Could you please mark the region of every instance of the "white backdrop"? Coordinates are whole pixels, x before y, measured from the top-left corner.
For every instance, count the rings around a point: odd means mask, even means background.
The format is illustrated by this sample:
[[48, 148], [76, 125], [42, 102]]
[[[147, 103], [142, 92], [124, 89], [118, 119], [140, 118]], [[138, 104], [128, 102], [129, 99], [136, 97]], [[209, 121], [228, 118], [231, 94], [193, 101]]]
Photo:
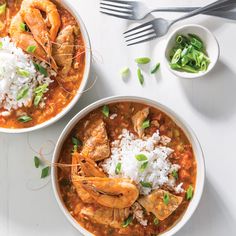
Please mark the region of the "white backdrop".
[[[32, 186], [41, 186], [40, 171], [34, 168], [33, 159], [34, 153], [30, 148], [26, 138], [37, 151], [44, 144], [45, 140], [51, 140], [55, 142], [63, 128], [67, 123], [79, 110], [92, 102], [104, 97], [112, 95], [139, 95], [154, 99], [170, 107], [184, 118], [194, 129], [202, 145], [205, 155], [207, 170], [207, 179], [203, 197], [198, 209], [185, 227], [176, 236], [209, 236], [236, 235], [236, 190], [235, 186], [236, 172], [235, 164], [236, 160], [235, 148], [236, 132], [236, 62], [235, 45], [236, 23], [218, 18], [203, 16], [198, 16], [177, 25], [188, 23], [197, 23], [207, 27], [214, 33], [219, 41], [221, 50], [220, 60], [214, 71], [204, 78], [195, 80], [185, 80], [176, 78], [171, 75], [162, 63], [160, 72], [154, 78], [145, 73], [145, 84], [142, 88], [137, 80], [134, 59], [139, 56], [149, 56], [155, 61], [162, 61], [165, 42], [166, 37], [145, 44], [127, 48], [121, 35], [129, 26], [129, 22], [109, 17], [99, 13], [99, 0], [70, 0], [79, 12], [87, 27], [91, 40], [95, 61], [92, 67], [93, 72], [91, 78], [94, 74], [98, 75], [98, 80], [95, 86], [82, 97], [74, 109], [63, 119], [50, 127], [29, 134], [15, 135], [0, 134], [0, 236], [62, 236], [66, 235], [71, 236], [80, 235], [66, 220], [55, 201], [50, 183], [43, 189], [36, 191], [32, 191]], [[178, 5], [189, 6], [200, 5], [199, 1], [184, 0], [180, 1], [174, 0], [148, 0], [144, 1], [151, 6]], [[124, 65], [132, 68], [132, 78], [125, 82], [120, 78], [119, 71]], [[173, 13], [157, 14], [172, 18], [179, 15]], [[201, 5], [210, 2], [201, 0]]]

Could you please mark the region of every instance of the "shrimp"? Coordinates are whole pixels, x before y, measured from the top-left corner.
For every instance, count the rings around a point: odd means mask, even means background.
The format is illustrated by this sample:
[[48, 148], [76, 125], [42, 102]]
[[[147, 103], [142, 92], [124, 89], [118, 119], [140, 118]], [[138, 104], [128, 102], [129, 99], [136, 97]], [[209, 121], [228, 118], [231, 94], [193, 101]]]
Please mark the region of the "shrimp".
[[[46, 0], [23, 0], [20, 11], [22, 17], [30, 29], [36, 41], [43, 47], [47, 54], [48, 54], [50, 58], [52, 54], [52, 46], [51, 41], [55, 41], [57, 34], [61, 24], [60, 16], [57, 9], [56, 5], [51, 2], [52, 1]], [[42, 11], [46, 13], [46, 21], [48, 21], [51, 27], [49, 33], [48, 31], [47, 24], [46, 24], [42, 15], [40, 11]]]
[[35, 46], [36, 48], [36, 50], [31, 54], [37, 58], [43, 61], [47, 61], [48, 59], [46, 53], [43, 49], [34, 39], [32, 35], [28, 32], [23, 31], [21, 28], [21, 24], [24, 23], [24, 22], [19, 12], [12, 18], [9, 30], [9, 33], [12, 39], [16, 44], [16, 46], [20, 47], [22, 49], [27, 52], [27, 48], [30, 46]]
[[129, 207], [136, 201], [139, 195], [139, 191], [137, 187], [132, 180], [124, 178], [112, 178], [92, 177], [79, 177], [81, 178], [77, 178], [76, 182], [79, 182], [83, 188], [87, 191], [94, 200], [101, 205], [106, 207], [115, 208], [121, 209]]
[[132, 120], [134, 127], [135, 132], [137, 132], [140, 138], [143, 136], [144, 132], [144, 128], [142, 126], [143, 123], [148, 116], [149, 114], [149, 108], [147, 107], [137, 112], [132, 118]]
[[[132, 180], [123, 178], [110, 178], [106, 177], [105, 173], [99, 168], [94, 160], [84, 157], [76, 151], [72, 154], [72, 162], [71, 175], [72, 181], [76, 189], [78, 195], [83, 201], [87, 203], [91, 203], [95, 201], [101, 205], [107, 207], [114, 208], [114, 206], [119, 209], [129, 207], [135, 202], [139, 195], [139, 191], [137, 187]], [[80, 168], [80, 176], [78, 173], [78, 163]]]

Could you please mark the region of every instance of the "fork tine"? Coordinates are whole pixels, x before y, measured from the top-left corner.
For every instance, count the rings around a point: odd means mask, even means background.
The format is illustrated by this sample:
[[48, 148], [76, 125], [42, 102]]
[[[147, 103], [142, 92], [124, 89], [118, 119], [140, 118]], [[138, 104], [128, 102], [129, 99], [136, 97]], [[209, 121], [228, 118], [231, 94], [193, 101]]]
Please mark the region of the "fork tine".
[[100, 11], [101, 13], [112, 16], [119, 18], [126, 19], [130, 19], [130, 16], [128, 15], [123, 15], [111, 13], [101, 10]]
[[122, 8], [123, 9], [132, 10], [132, 7], [125, 5], [114, 5], [114, 4], [109, 2], [109, 1], [102, 0], [100, 3], [100, 5], [103, 5], [104, 7], [104, 5], [112, 7]]
[[125, 39], [138, 34], [145, 32], [149, 30], [152, 30], [153, 34], [155, 32], [153, 28], [148, 28], [146, 29], [145, 29], [141, 31], [139, 31], [135, 33], [129, 34], [124, 36]]
[[146, 36], [150, 36], [155, 34], [156, 36], [155, 32], [148, 32], [145, 34], [143, 34], [136, 37], [127, 39], [126, 42], [134, 41], [134, 40], [145, 37]]
[[141, 29], [145, 27], [150, 25], [152, 28], [153, 26], [152, 22], [154, 21], [150, 21], [148, 22], [147, 22], [143, 24], [133, 28], [123, 33], [124, 34], [125, 34], [135, 31], [139, 29]]
[[117, 9], [108, 7], [109, 6], [100, 6], [100, 9], [106, 10], [114, 12], [122, 13], [126, 14], [131, 13], [131, 10], [127, 9], [128, 10], [122, 9], [118, 10], [118, 7]]
[[130, 4], [128, 1], [112, 0], [102, 0], [104, 1], [114, 3], [125, 5], [129, 5], [131, 7], [133, 6], [131, 5]]
[[143, 43], [149, 41], [150, 41], [157, 38], [156, 34], [155, 36], [144, 39], [143, 40], [128, 44], [127, 45], [127, 46], [131, 46], [136, 44]]

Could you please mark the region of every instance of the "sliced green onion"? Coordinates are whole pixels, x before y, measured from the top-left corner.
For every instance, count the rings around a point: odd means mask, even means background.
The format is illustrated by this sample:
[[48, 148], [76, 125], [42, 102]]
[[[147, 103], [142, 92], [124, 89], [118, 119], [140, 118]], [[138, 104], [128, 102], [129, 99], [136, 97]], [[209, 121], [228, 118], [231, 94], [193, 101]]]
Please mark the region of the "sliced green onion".
[[138, 78], [141, 85], [143, 85], [144, 81], [144, 77], [143, 76], [140, 68], [138, 68], [137, 73]]
[[6, 3], [5, 3], [1, 5], [0, 8], [0, 15], [5, 14], [6, 10]]
[[194, 73], [198, 73], [198, 70], [197, 70], [190, 66], [186, 65], [184, 66], [183, 66], [180, 68], [184, 71]]
[[201, 71], [206, 71], [207, 69], [207, 62], [206, 61], [202, 61], [201, 64]]
[[76, 137], [72, 137], [72, 141], [73, 145], [77, 146], [77, 147], [82, 145], [82, 142]]
[[34, 99], [34, 105], [36, 108], [39, 104], [43, 96], [43, 94], [37, 94]]
[[192, 43], [190, 44], [200, 50], [203, 48], [203, 47], [202, 43], [195, 38], [192, 38], [190, 43]]
[[35, 69], [45, 76], [46, 78], [48, 75], [48, 73], [46, 69], [39, 64], [35, 63], [33, 63], [35, 67]]
[[26, 50], [26, 51], [30, 53], [34, 53], [37, 47], [33, 45], [29, 46], [28, 46]]
[[131, 223], [133, 219], [132, 215], [131, 215], [122, 223], [122, 227], [125, 228]]
[[115, 170], [115, 172], [117, 175], [120, 174], [121, 170], [121, 163], [117, 163]]
[[178, 173], [175, 169], [172, 173], [172, 175], [177, 181], [178, 177]]
[[22, 31], [26, 31], [26, 24], [22, 22], [20, 24], [20, 28]]
[[145, 129], [150, 127], [150, 120], [145, 120], [142, 124], [142, 128]]
[[17, 95], [17, 101], [21, 99], [26, 97], [28, 94], [29, 89], [28, 85], [26, 85], [20, 89]]
[[48, 84], [43, 84], [41, 85], [36, 88], [35, 87], [34, 93], [39, 94], [39, 93], [43, 93], [47, 92]]
[[30, 73], [27, 71], [23, 69], [19, 68], [17, 68], [17, 74], [23, 77], [29, 77]]
[[152, 188], [152, 183], [148, 182], [141, 181], [140, 183], [143, 187], [148, 188]]
[[181, 49], [178, 49], [175, 53], [171, 61], [171, 64], [175, 64], [180, 60], [182, 51]]
[[168, 205], [170, 199], [169, 195], [170, 194], [166, 192], [164, 195], [163, 200], [164, 204], [167, 205]]
[[143, 154], [139, 154], [134, 157], [139, 161], [146, 161], [148, 158]]
[[50, 172], [50, 167], [48, 166], [44, 168], [43, 167], [41, 174], [41, 178], [47, 178], [45, 177], [49, 176]]
[[2, 49], [3, 45], [2, 41], [1, 43], [0, 41], [0, 49]]
[[19, 116], [18, 121], [19, 121], [23, 123], [25, 123], [30, 121], [33, 119], [29, 116], [25, 115], [20, 117]]
[[41, 163], [40, 159], [38, 158], [40, 157], [34, 156], [34, 163], [36, 168], [40, 168], [39, 167]]
[[105, 117], [109, 117], [109, 112], [110, 114], [109, 110], [109, 107], [106, 105], [104, 105], [102, 109], [102, 112]]
[[193, 192], [194, 190], [192, 186], [190, 184], [186, 192], [186, 198], [187, 200], [191, 200], [193, 196]]
[[160, 67], [160, 63], [157, 63], [153, 68], [151, 71], [151, 74], [155, 74], [158, 70]]
[[148, 164], [148, 161], [145, 162], [141, 164], [143, 165], [141, 165], [139, 170], [141, 171], [139, 172], [145, 172], [143, 171], [147, 168]]
[[146, 57], [139, 57], [141, 58], [136, 58], [135, 61], [137, 64], [147, 64], [152, 60], [150, 58]]
[[127, 67], [126, 67], [122, 69], [121, 72], [121, 76], [122, 78], [126, 78], [129, 77], [130, 73], [130, 69]]
[[153, 223], [155, 224], [153, 225], [158, 225], [159, 223], [159, 222], [158, 218], [154, 218]]

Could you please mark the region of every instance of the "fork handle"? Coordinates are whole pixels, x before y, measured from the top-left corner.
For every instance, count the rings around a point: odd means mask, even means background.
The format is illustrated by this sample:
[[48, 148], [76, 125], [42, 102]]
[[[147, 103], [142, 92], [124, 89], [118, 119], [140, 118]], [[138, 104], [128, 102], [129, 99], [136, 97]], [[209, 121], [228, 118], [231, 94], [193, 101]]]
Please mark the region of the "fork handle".
[[219, 0], [215, 2], [203, 7], [197, 9], [177, 19], [172, 21], [170, 24], [171, 25], [181, 20], [183, 20], [194, 16], [211, 10], [220, 8], [226, 6], [226, 4], [231, 4], [236, 3], [236, 0]]

